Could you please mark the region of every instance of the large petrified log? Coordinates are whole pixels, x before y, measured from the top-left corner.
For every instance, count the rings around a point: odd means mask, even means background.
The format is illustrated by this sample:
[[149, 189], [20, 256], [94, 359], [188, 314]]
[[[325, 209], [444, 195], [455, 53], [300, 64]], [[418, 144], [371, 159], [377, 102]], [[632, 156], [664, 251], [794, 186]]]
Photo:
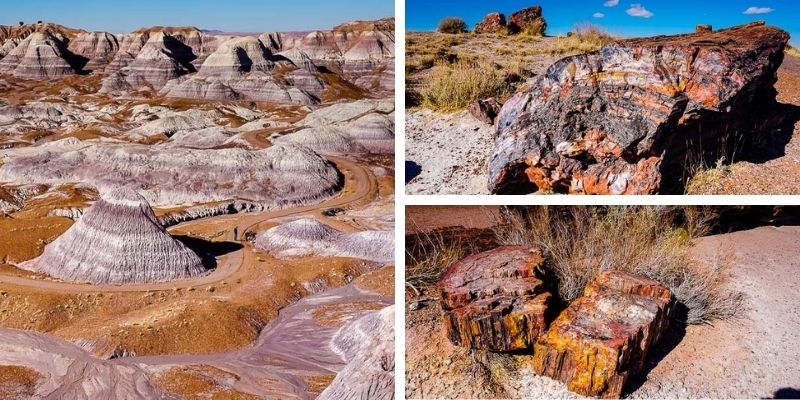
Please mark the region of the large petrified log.
[[628, 377], [640, 372], [651, 345], [657, 341], [666, 328], [672, 304], [671, 292], [657, 282], [643, 277], [618, 271], [607, 271], [600, 274], [596, 281], [586, 286], [583, 297], [576, 300], [554, 321], [545, 335], [540, 336], [534, 345], [533, 365], [537, 373], [548, 376], [566, 383], [569, 390], [583, 395], [619, 398]]
[[448, 268], [440, 285], [446, 334], [453, 344], [473, 348], [501, 352], [529, 349], [537, 337], [543, 333], [552, 317], [552, 296], [538, 271], [545, 261], [540, 250], [516, 246], [506, 246], [470, 256], [455, 263]]
[[788, 35], [785, 31], [758, 23], [712, 32], [617, 41], [591, 53], [567, 57], [554, 64], [527, 89], [518, 93], [505, 103], [499, 115], [495, 149], [489, 160], [489, 190], [498, 194], [521, 193], [539, 190], [594, 194], [647, 194], [679, 190], [688, 159], [701, 156], [715, 157], [758, 134], [775, 103], [774, 85]]
[[503, 13], [493, 12], [486, 15], [480, 23], [476, 24], [474, 31], [476, 33], [498, 33], [505, 29], [506, 29], [506, 19]]

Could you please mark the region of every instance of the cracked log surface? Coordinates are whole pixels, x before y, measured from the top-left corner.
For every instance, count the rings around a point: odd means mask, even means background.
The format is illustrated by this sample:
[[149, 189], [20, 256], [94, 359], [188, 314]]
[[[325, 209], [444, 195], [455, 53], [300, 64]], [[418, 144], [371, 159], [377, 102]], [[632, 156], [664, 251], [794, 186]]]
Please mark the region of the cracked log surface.
[[537, 269], [542, 266], [545, 260], [540, 250], [516, 246], [505, 246], [467, 257], [451, 265], [446, 272], [440, 284], [444, 314], [444, 325], [448, 338], [456, 345], [499, 352], [515, 351], [530, 348], [537, 337], [543, 333], [551, 318], [553, 297]]
[[565, 58], [555, 63], [527, 89], [510, 98], [500, 111], [494, 151], [489, 160], [488, 188], [494, 194], [517, 194], [540, 190], [569, 193], [604, 194], [650, 194], [680, 190], [688, 159], [718, 157], [751, 140], [772, 123], [769, 116], [775, 105], [777, 70], [783, 59], [783, 51], [789, 36], [785, 31], [758, 22], [719, 31], [618, 41], [604, 46], [599, 51]]
[[583, 395], [607, 398], [619, 398], [628, 378], [640, 372], [650, 347], [657, 342], [667, 326], [672, 305], [671, 292], [657, 282], [644, 277], [619, 271], [606, 271], [601, 273], [595, 281], [587, 286], [582, 297], [576, 300], [556, 318], [545, 335], [541, 336], [534, 345], [533, 366], [537, 373], [566, 383], [569, 390]]

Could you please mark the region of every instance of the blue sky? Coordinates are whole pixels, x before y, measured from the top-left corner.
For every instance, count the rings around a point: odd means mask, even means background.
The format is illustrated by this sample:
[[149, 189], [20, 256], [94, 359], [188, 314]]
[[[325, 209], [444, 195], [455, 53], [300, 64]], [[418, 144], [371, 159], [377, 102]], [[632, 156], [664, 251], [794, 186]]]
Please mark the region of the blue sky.
[[548, 34], [554, 35], [566, 33], [575, 25], [586, 22], [594, 23], [619, 36], [645, 36], [691, 32], [698, 23], [712, 24], [715, 29], [763, 19], [769, 24], [778, 26], [790, 32], [793, 43], [800, 43], [800, 1], [792, 0], [628, 0], [502, 0], [495, 1], [477, 0], [406, 0], [406, 26], [409, 31], [427, 31], [435, 29], [440, 19], [447, 16], [456, 16], [466, 20], [471, 30], [488, 12], [499, 11], [508, 15], [522, 8], [537, 4], [542, 5], [544, 16], [548, 23]]
[[328, 29], [343, 22], [359, 19], [373, 19], [394, 16], [394, 0], [386, 0], [199, 0], [187, 1], [165, 0], [0, 0], [0, 25], [16, 24], [20, 21], [33, 22], [40, 20], [60, 23], [67, 26], [115, 33], [132, 31], [140, 27], [159, 25], [170, 25], [175, 26], [192, 25], [202, 29], [214, 29], [243, 32], [288, 31], [320, 29]]

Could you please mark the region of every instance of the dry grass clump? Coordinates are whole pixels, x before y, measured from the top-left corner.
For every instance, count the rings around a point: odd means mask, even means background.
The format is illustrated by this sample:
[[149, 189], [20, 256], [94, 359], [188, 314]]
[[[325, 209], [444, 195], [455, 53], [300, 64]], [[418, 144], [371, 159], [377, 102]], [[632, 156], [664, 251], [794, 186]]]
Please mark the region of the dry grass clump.
[[468, 31], [466, 22], [463, 19], [455, 17], [446, 17], [440, 21], [438, 26], [437, 31], [441, 33], [455, 34], [464, 33]]
[[546, 22], [542, 19], [537, 19], [530, 22], [523, 26], [520, 32], [521, 35], [533, 37], [544, 37], [547, 26]]
[[498, 240], [504, 244], [530, 245], [541, 247], [549, 258], [549, 267], [559, 279], [559, 294], [564, 301], [571, 301], [580, 296], [586, 284], [592, 281], [599, 271], [613, 269], [641, 274], [660, 282], [671, 289], [679, 303], [686, 308], [686, 322], [691, 324], [704, 323], [714, 319], [722, 319], [734, 316], [740, 311], [743, 298], [741, 293], [730, 291], [727, 287], [729, 259], [722, 257], [709, 264], [697, 262], [690, 257], [691, 239], [707, 234], [714, 218], [709, 209], [653, 206], [638, 207], [548, 207], [543, 206], [507, 213], [506, 221], [495, 229]]
[[550, 46], [546, 49], [549, 54], [584, 53], [598, 50], [604, 45], [613, 41], [614, 37], [600, 27], [590, 24], [583, 24], [575, 27], [571, 35], [564, 37], [560, 37]]
[[443, 61], [437, 62], [435, 67], [425, 83], [420, 93], [422, 97], [422, 105], [433, 110], [446, 112], [459, 110], [464, 108], [473, 101], [484, 98], [501, 96], [505, 94], [511, 89], [507, 81], [506, 73], [493, 64], [482, 59], [476, 59], [468, 60], [460, 59], [451, 64]]
[[444, 272], [451, 264], [467, 255], [467, 247], [459, 241], [446, 241], [440, 233], [422, 233], [422, 240], [426, 244], [419, 247], [419, 254], [413, 254], [406, 248], [406, 273], [405, 278], [406, 288], [418, 296], [422, 292], [436, 285]]
[[800, 49], [799, 49], [788, 44], [787, 44], [784, 51], [786, 54], [795, 57], [800, 57]]

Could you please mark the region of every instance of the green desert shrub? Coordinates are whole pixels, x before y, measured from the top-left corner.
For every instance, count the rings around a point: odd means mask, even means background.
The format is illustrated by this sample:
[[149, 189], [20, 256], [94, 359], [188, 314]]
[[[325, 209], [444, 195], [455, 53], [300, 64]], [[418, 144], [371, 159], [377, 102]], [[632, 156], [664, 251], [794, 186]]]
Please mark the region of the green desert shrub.
[[468, 31], [466, 22], [463, 19], [455, 17], [449, 17], [442, 19], [439, 23], [437, 30], [442, 33], [455, 34], [464, 33]]

